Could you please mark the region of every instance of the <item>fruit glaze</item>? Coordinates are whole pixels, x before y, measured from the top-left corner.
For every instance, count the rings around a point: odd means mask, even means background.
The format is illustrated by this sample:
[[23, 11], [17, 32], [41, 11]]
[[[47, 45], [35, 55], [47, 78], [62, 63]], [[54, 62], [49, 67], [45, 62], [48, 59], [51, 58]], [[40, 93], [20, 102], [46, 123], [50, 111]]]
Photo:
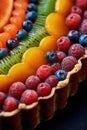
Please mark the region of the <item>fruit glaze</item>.
[[[54, 113], [57, 109], [63, 109], [67, 105], [68, 97], [72, 96], [78, 92], [78, 84], [82, 81], [87, 77], [87, 37], [86, 23], [87, 15], [87, 0], [54, 0], [55, 6], [54, 12], [51, 12], [46, 16], [44, 25], [47, 32], [45, 37], [41, 39], [38, 47], [31, 47], [24, 53], [22, 57], [21, 62], [17, 63], [10, 68], [7, 74], [1, 74], [0, 77], [0, 129], [3, 130], [18, 130], [29, 129], [29, 128], [33, 129], [43, 120], [48, 120], [53, 117]], [[31, 8], [37, 9], [35, 5], [37, 2], [39, 7], [39, 1], [35, 0], [31, 0], [27, 7], [27, 9], [31, 3], [30, 9]], [[23, 27], [28, 28], [25, 22]], [[16, 3], [15, 6], [19, 6]], [[27, 16], [29, 16], [29, 11]], [[21, 0], [16, 0], [19, 1]], [[46, 3], [45, 6], [46, 8]]]

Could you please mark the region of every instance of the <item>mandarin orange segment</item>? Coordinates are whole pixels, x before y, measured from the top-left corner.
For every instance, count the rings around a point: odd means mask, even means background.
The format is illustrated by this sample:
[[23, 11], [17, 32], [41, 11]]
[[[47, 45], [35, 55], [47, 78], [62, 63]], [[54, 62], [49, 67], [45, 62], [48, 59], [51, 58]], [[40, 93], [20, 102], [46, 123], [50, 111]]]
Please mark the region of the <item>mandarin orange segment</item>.
[[11, 15], [11, 14], [13, 7], [13, 0], [0, 0], [0, 31], [1, 33], [2, 29], [4, 26], [5, 25], [8, 23], [9, 19], [9, 18]]
[[67, 34], [68, 30], [68, 29], [65, 24], [65, 17], [63, 15], [56, 13], [52, 13], [47, 16], [45, 26], [49, 34], [57, 37], [58, 38], [62, 36]]
[[4, 26], [3, 31], [4, 31], [10, 34], [11, 38], [15, 38], [16, 36], [16, 34], [18, 30], [17, 26], [14, 24], [6, 24], [8, 25]]
[[19, 8], [12, 11], [12, 16], [17, 16], [22, 18], [23, 21], [25, 18], [25, 10], [21, 8], [19, 9]]
[[48, 52], [46, 51], [52, 50], [56, 50], [57, 48], [56, 41], [57, 43], [57, 38], [53, 36], [48, 36], [44, 38], [43, 38], [40, 43], [39, 46], [41, 49], [42, 50]]
[[5, 47], [6, 49], [6, 41], [10, 38], [11, 38], [10, 34], [7, 32], [4, 32], [0, 33], [0, 40], [2, 43], [4, 48]]
[[13, 17], [11, 17], [9, 21], [10, 21], [11, 24], [15, 24], [19, 30], [20, 29], [22, 28], [22, 23], [23, 21], [21, 17], [15, 16]]
[[15, 65], [10, 69], [9, 74], [11, 81], [11, 83], [18, 81], [20, 81], [25, 82], [26, 78], [31, 75], [34, 74], [35, 74], [35, 70], [30, 67], [29, 65], [27, 66], [23, 63], [19, 63]]
[[21, 2], [19, 1], [15, 1], [13, 5], [15, 9], [16, 8], [20, 8], [18, 9], [23, 8], [25, 11], [27, 8], [27, 4], [29, 4], [25, 1], [20, 0], [22, 1]]
[[57, 0], [55, 6], [55, 11], [56, 11], [62, 15], [67, 16], [68, 15], [73, 4], [74, 3], [70, 0]]
[[46, 64], [47, 62], [45, 58], [45, 52], [43, 51], [38, 47], [33, 47], [29, 49], [27, 49], [29, 50], [25, 52], [22, 59], [22, 62], [26, 63], [26, 64], [31, 66], [34, 70], [37, 70], [38, 67], [43, 64]]

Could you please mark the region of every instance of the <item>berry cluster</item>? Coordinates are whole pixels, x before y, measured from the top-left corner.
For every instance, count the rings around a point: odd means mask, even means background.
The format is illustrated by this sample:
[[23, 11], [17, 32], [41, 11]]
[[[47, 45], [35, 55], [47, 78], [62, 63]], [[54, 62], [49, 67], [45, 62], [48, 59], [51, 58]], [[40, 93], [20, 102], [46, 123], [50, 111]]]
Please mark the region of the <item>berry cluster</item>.
[[[35, 20], [37, 16], [37, 12], [38, 8], [37, 10], [38, 2], [38, 0], [34, 1], [36, 0], [31, 0], [27, 6], [26, 16], [25, 19], [22, 24], [22, 29], [19, 29], [16, 33], [16, 38], [9, 38], [6, 42], [6, 48], [2, 48], [1, 46], [0, 51], [0, 57], [1, 59], [8, 55], [10, 51], [11, 50], [18, 46], [19, 45], [19, 41], [27, 37], [27, 33], [30, 32], [31, 28], [32, 30], [33, 23]], [[10, 20], [12, 23], [14, 19], [12, 18]]]

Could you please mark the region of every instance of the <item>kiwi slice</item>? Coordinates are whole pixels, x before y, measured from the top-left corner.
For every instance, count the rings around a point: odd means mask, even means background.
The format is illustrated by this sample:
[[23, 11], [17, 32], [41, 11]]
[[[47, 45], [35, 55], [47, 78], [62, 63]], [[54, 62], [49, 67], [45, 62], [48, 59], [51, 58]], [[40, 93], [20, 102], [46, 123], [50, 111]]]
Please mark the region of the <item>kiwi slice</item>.
[[38, 46], [42, 38], [43, 38], [48, 35], [48, 34], [44, 26], [45, 26], [45, 20], [48, 14], [49, 14], [54, 11], [55, 3], [56, 0], [49, 0], [43, 1], [45, 0], [40, 0], [39, 2], [38, 9], [38, 13], [37, 18], [34, 24], [33, 23], [33, 27], [31, 31], [29, 32], [27, 37], [20, 42], [20, 46], [17, 47], [10, 52], [10, 56], [8, 56], [2, 59], [0, 63], [0, 74], [7, 74], [10, 68], [15, 64], [21, 62], [21, 59], [25, 51], [31, 47], [36, 46]]

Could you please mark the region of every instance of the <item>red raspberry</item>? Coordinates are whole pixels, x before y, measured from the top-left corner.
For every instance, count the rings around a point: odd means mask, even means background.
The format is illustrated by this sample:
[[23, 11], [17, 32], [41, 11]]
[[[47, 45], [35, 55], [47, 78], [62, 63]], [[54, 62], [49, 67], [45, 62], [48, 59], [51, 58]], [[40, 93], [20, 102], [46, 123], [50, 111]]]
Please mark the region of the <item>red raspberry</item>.
[[87, 8], [87, 0], [76, 0], [76, 5], [81, 8], [83, 9]]
[[54, 75], [52, 75], [48, 77], [45, 81], [46, 83], [50, 84], [51, 87], [56, 87], [58, 82], [58, 78]]
[[83, 13], [82, 9], [75, 5], [73, 7], [72, 5], [71, 12], [72, 13], [76, 13], [80, 15], [81, 17]]
[[64, 52], [68, 50], [71, 44], [71, 43], [68, 37], [64, 36], [60, 37], [57, 41], [57, 46], [59, 50], [64, 51]]
[[39, 77], [38, 77], [34, 75], [30, 76], [29, 76], [26, 81], [25, 84], [27, 87], [27, 88], [35, 90], [37, 86], [40, 82], [40, 81]]
[[87, 19], [84, 19], [82, 22], [80, 27], [79, 30], [81, 34], [87, 34]]
[[3, 110], [6, 112], [10, 112], [14, 110], [18, 107], [18, 103], [16, 99], [12, 97], [7, 97], [4, 102], [3, 106]]
[[38, 95], [44, 97], [44, 96], [48, 96], [49, 95], [51, 91], [51, 87], [48, 83], [44, 82], [43, 82], [39, 84], [38, 83], [37, 90]]
[[83, 13], [83, 17], [86, 18], [87, 18], [87, 11], [86, 9]]
[[78, 59], [84, 55], [85, 54], [85, 50], [83, 46], [79, 44], [73, 44], [70, 48], [68, 52], [68, 55], [75, 57], [77, 59]]
[[2, 92], [0, 92], [0, 108], [1, 108], [6, 97], [6, 94]]
[[20, 98], [21, 103], [23, 103], [27, 105], [29, 105], [37, 101], [38, 100], [38, 96], [36, 91], [32, 90], [26, 90], [22, 93], [21, 100]]
[[9, 94], [17, 99], [18, 99], [22, 96], [21, 95], [26, 88], [24, 84], [21, 82], [16, 82], [12, 84], [9, 89]]
[[68, 56], [64, 58], [61, 64], [63, 70], [67, 71], [67, 72], [72, 70], [74, 67], [76, 63], [77, 65], [77, 59], [75, 57], [71, 56]]
[[45, 80], [46, 78], [52, 74], [52, 70], [50, 66], [48, 65], [42, 65], [37, 69], [36, 74], [41, 80]]
[[62, 51], [56, 51], [57, 59], [58, 62], [61, 62], [66, 56], [66, 54]]
[[76, 13], [73, 13], [69, 14], [66, 18], [66, 24], [68, 28], [69, 26], [69, 29], [78, 29], [78, 28], [80, 25], [82, 20], [80, 15]]
[[61, 67], [59, 63], [54, 63], [51, 65], [52, 71], [54, 74], [57, 70], [61, 69]]

